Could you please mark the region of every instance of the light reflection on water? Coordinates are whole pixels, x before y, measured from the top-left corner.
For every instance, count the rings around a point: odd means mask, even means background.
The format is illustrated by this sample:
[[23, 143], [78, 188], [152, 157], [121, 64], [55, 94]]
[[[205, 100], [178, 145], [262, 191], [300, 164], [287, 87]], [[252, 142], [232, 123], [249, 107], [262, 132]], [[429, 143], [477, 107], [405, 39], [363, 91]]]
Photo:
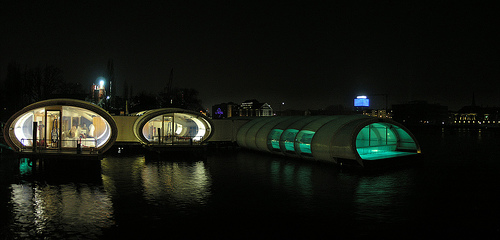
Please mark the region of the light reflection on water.
[[410, 177], [410, 171], [400, 171], [389, 175], [367, 176], [360, 178], [355, 191], [353, 202], [355, 207], [358, 220], [362, 220], [376, 222], [394, 223], [395, 222], [409, 220], [407, 216], [398, 213], [396, 212], [409, 207], [411, 192], [411, 187], [415, 184]]
[[95, 238], [102, 234], [101, 229], [110, 227], [114, 225], [112, 203], [110, 199], [101, 187], [95, 186], [69, 184], [57, 185], [52, 185], [33, 183], [26, 183], [22, 184], [11, 184], [11, 192], [12, 223], [10, 227], [14, 238], [66, 237], [71, 238]]
[[144, 199], [152, 204], [159, 205], [169, 202], [174, 202], [177, 204], [205, 204], [210, 194], [210, 177], [206, 169], [204, 161], [192, 162], [183, 162], [157, 161], [147, 162], [144, 156], [136, 156], [134, 157], [110, 158], [105, 158], [102, 163], [102, 177], [106, 191], [117, 197], [121, 195], [130, 195], [136, 193], [142, 193]]
[[[308, 164], [298, 161], [244, 151], [233, 154], [213, 156], [206, 161], [183, 162], [163, 161], [147, 161], [145, 156], [112, 156], [102, 159], [99, 170], [101, 174], [99, 180], [82, 178], [80, 182], [68, 181], [44, 182], [47, 172], [54, 174], [50, 169], [31, 169], [25, 161], [19, 161], [19, 172], [24, 183], [11, 184], [11, 197], [12, 219], [9, 230], [14, 237], [24, 237], [99, 238], [113, 232], [136, 232], [146, 229], [156, 229], [167, 223], [172, 227], [192, 222], [189, 216], [210, 219], [217, 225], [224, 225], [243, 231], [240, 226], [252, 225], [255, 217], [269, 216], [274, 220], [262, 219], [259, 226], [265, 228], [271, 226], [291, 227], [290, 232], [294, 232], [294, 225], [300, 225], [301, 229], [314, 224], [321, 219], [336, 217], [320, 224], [339, 224], [343, 226], [358, 220], [391, 221], [394, 213], [390, 210], [401, 196], [404, 176], [397, 175], [365, 176], [343, 172], [333, 166], [312, 163]], [[233, 227], [228, 219], [235, 219], [238, 224]]]
[[0, 162], [0, 193], [1, 217], [0, 235], [4, 238], [44, 238], [85, 239], [127, 237], [129, 233], [140, 233], [142, 237], [168, 232], [168, 237], [189, 235], [194, 238], [209, 236], [234, 239], [250, 236], [272, 236], [279, 239], [299, 237], [295, 234], [306, 232], [310, 238], [316, 236], [382, 236], [397, 229], [412, 230], [424, 239], [445, 228], [443, 236], [450, 232], [495, 233], [500, 227], [498, 202], [500, 198], [489, 192], [495, 189], [500, 169], [495, 148], [499, 142], [497, 135], [490, 132], [442, 132], [439, 128], [438, 132], [418, 137], [424, 144], [423, 166], [413, 166], [381, 171], [351, 171], [330, 165], [245, 151], [227, 152], [211, 155], [205, 160], [187, 162], [177, 161], [151, 161], [140, 155], [135, 156], [119, 155], [105, 157], [96, 168], [77, 168], [61, 169], [57, 166], [34, 166], [24, 161], [2, 158]]
[[285, 189], [288, 191], [298, 192], [300, 196], [307, 198], [311, 197], [313, 193], [313, 188], [311, 180], [312, 170], [311, 168], [306, 166], [302, 167], [298, 165], [288, 163], [281, 161], [271, 161], [270, 172], [273, 184], [276, 188], [280, 187]]
[[156, 204], [161, 204], [164, 200], [174, 202], [180, 205], [188, 204], [206, 204], [207, 200], [210, 195], [210, 178], [205, 168], [203, 161], [193, 163], [171, 162], [156, 162], [151, 164], [147, 164], [143, 169], [142, 174], [144, 194], [145, 199]]

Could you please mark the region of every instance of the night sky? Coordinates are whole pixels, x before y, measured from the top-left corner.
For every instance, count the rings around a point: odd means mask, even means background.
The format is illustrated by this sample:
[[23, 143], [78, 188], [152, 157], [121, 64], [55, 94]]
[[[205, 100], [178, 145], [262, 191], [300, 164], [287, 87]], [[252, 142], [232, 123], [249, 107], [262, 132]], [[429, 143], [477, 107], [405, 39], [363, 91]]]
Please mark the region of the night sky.
[[[210, 108], [214, 104], [232, 101], [237, 103], [254, 98], [277, 109], [280, 102], [285, 102], [285, 109], [317, 109], [336, 104], [351, 106], [354, 97], [359, 94], [389, 94], [389, 105], [415, 100], [423, 100], [448, 106], [450, 110], [457, 110], [462, 106], [470, 104], [474, 92], [477, 104], [485, 106], [500, 106], [500, 47], [498, 21], [499, 9], [482, 1], [341, 1], [307, 1], [205, 1], [163, 1], [159, 2], [99, 1], [10, 1], [0, 6], [0, 79], [4, 81], [8, 63], [13, 60], [29, 67], [52, 65], [62, 69], [65, 80], [79, 82], [88, 87], [105, 73], [108, 59], [113, 59], [118, 95], [122, 94], [124, 81], [134, 88], [134, 94], [145, 92], [155, 93], [166, 86], [172, 67], [174, 71], [173, 86], [198, 89], [205, 108]], [[381, 107], [385, 105], [383, 97], [372, 97], [372, 104]]]

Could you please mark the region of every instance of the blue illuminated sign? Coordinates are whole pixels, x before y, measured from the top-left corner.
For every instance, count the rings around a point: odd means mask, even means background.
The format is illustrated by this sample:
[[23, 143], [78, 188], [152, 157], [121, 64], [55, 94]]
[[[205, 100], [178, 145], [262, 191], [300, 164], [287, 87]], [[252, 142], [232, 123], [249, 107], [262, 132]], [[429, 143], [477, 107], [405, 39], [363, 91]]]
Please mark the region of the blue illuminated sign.
[[355, 99], [354, 100], [354, 106], [357, 107], [369, 107], [369, 99], [364, 96], [360, 96]]

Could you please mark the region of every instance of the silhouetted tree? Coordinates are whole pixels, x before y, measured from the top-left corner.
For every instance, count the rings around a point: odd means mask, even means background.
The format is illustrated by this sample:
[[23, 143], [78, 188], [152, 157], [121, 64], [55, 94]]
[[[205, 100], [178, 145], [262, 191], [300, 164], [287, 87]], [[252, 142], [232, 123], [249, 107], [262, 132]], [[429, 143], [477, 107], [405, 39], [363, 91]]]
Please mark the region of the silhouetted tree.
[[349, 112], [349, 110], [344, 107], [344, 106], [340, 104], [335, 104], [337, 105], [330, 105], [326, 107], [325, 112], [328, 115], [340, 115], [345, 114]]
[[62, 75], [62, 70], [59, 69], [53, 66], [47, 66], [43, 69], [39, 67], [32, 69], [26, 69], [24, 76], [24, 82], [23, 93], [29, 104], [35, 102], [51, 98], [54, 93], [61, 92], [64, 85], [64, 81]]
[[55, 95], [66, 98], [70, 98], [74, 97], [80, 99], [84, 99], [89, 96], [88, 95], [88, 91], [86, 91], [80, 83], [68, 82], [62, 81], [58, 90], [53, 92], [53, 96], [51, 96], [51, 98]]
[[158, 101], [163, 108], [173, 107], [174, 108], [181, 108], [190, 110], [197, 111], [203, 110], [202, 103], [198, 97], [199, 93], [196, 89], [190, 88], [176, 88], [171, 90], [172, 95], [165, 91], [159, 93]]
[[[51, 95], [57, 92], [67, 91], [67, 89], [62, 89], [65, 85], [64, 86], [64, 81], [62, 73], [62, 70], [53, 66], [46, 66], [43, 70], [43, 77], [41, 86], [42, 88], [42, 99], [48, 99], [52, 97]], [[70, 86], [76, 86], [81, 87], [79, 83], [77, 83], [72, 85]]]
[[184, 89], [179, 89], [176, 96], [177, 98], [177, 102], [180, 102], [180, 107], [186, 109], [196, 111], [204, 110], [202, 106], [202, 102], [198, 97], [199, 93], [196, 89], [190, 88], [182, 88]]
[[8, 64], [6, 77], [4, 80], [4, 95], [2, 101], [2, 119], [4, 120], [22, 108], [32, 103], [39, 101], [56, 97], [73, 97], [82, 99], [82, 97], [85, 93], [79, 83], [66, 83], [62, 75], [62, 70], [54, 66], [48, 65], [43, 68], [39, 67], [33, 68], [24, 67], [23, 71], [19, 64], [13, 61]]
[[110, 102], [110, 106], [113, 108], [115, 108], [116, 103], [115, 99], [116, 95], [116, 81], [114, 73], [114, 67], [113, 60], [111, 59], [109, 59], [107, 63], [106, 79], [109, 83], [109, 90]]
[[124, 83], [124, 87], [123, 91], [124, 95], [123, 96], [124, 100], [129, 100], [130, 97], [129, 90], [128, 82], [125, 81]]
[[130, 112], [139, 112], [141, 111], [155, 109], [160, 107], [158, 103], [157, 98], [155, 95], [146, 93], [142, 93], [138, 95], [133, 97], [132, 97], [130, 105]]
[[2, 102], [2, 121], [4, 121], [14, 113], [19, 110], [24, 106], [23, 101], [23, 74], [21, 68], [19, 64], [13, 61], [8, 64], [6, 77], [4, 81], [4, 98]]

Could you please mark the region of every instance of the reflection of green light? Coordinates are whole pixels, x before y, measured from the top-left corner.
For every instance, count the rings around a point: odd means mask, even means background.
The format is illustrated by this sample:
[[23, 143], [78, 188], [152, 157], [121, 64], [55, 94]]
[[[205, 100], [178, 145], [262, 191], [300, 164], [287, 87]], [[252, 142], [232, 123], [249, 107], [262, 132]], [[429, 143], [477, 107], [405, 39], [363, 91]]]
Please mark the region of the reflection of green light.
[[372, 178], [368, 177], [361, 178], [358, 186], [356, 190], [355, 197], [354, 201], [358, 208], [360, 213], [366, 217], [378, 218], [386, 216], [372, 209], [379, 209], [373, 207], [383, 207], [390, 206], [394, 203], [393, 201], [394, 197], [397, 193], [397, 190], [403, 187], [401, 181], [398, 181], [398, 177], [392, 176], [385, 176]]
[[29, 163], [29, 159], [27, 158], [22, 158], [20, 159], [19, 168], [20, 174], [23, 175], [27, 174], [31, 172], [32, 168]]

